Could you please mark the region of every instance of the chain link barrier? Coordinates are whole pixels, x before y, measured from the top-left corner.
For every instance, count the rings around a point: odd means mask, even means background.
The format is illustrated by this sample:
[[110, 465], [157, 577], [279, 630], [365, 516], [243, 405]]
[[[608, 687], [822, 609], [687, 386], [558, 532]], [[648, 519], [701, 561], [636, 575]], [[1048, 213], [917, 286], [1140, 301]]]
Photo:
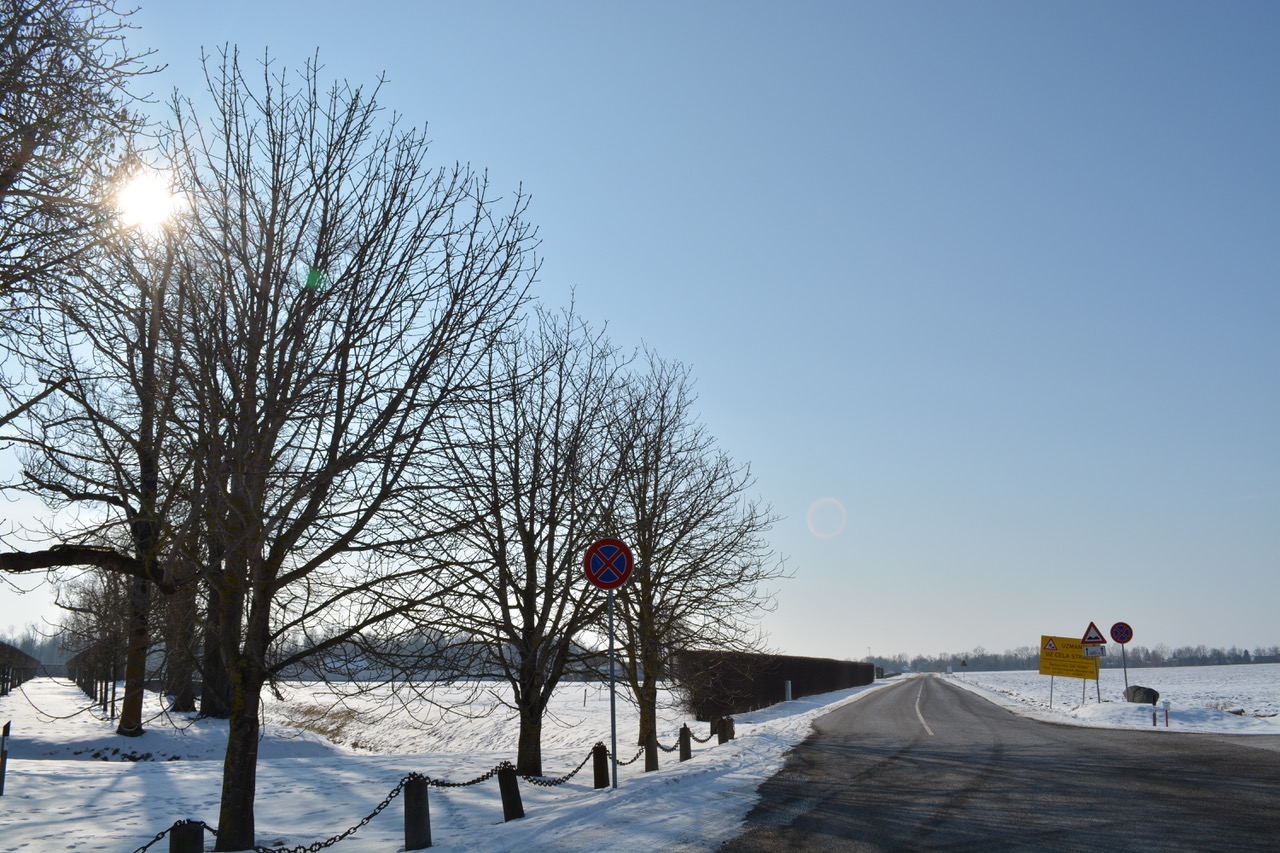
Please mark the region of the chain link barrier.
[[[197, 821], [179, 820], [175, 824], [155, 835], [153, 839], [135, 850], [133, 853], [144, 853], [152, 846], [163, 839], [172, 832], [172, 830], [178, 826], [195, 822]], [[204, 823], [200, 820], [199, 823]]]
[[410, 780], [424, 778], [420, 773], [410, 773], [401, 779], [396, 786], [371, 813], [350, 829], [326, 841], [294, 847], [282, 847], [274, 848], [259, 846], [251, 847], [257, 853], [315, 853], [331, 846], [348, 837], [367, 824], [389, 806], [394, 799], [401, 794], [405, 786]]
[[641, 746], [636, 755], [632, 759], [625, 761], [620, 760], [616, 763], [620, 766], [626, 766], [636, 762], [639, 758], [643, 756], [645, 749]]
[[586, 764], [593, 756], [593, 752], [589, 752], [584, 759], [574, 770], [563, 776], [555, 779], [529, 775], [520, 775], [521, 778], [533, 785], [543, 787], [553, 787], [565, 784], [580, 772]]
[[668, 753], [674, 752], [680, 747], [678, 742], [674, 745], [668, 747], [664, 745], [659, 741], [657, 741], [656, 744], [658, 748], [662, 751]]
[[700, 744], [704, 744], [708, 742], [717, 735], [713, 732], [704, 738], [700, 738], [695, 735], [691, 735], [691, 739], [695, 742]]
[[505, 765], [509, 763], [504, 761], [486, 773], [467, 782], [450, 782], [427, 777], [427, 784], [432, 787], [445, 788], [460, 788], [479, 784], [495, 777], [501, 768]]
[[[503, 769], [515, 766], [504, 760], [487, 772], [466, 782], [452, 782], [433, 778], [414, 772], [404, 776], [371, 813], [350, 829], [325, 841], [294, 847], [274, 847], [256, 846], [249, 848], [258, 853], [314, 853], [332, 846], [350, 836], [369, 823], [390, 805], [402, 792], [407, 782], [418, 779], [426, 780], [427, 786], [441, 788], [460, 788], [476, 785], [492, 779]], [[594, 756], [592, 750], [576, 768], [563, 776], [554, 778], [520, 774], [520, 778], [535, 786], [544, 787], [555, 787], [565, 784], [577, 775]], [[200, 820], [179, 820], [132, 853], [143, 853], [170, 834], [176, 827], [197, 824], [217, 838], [218, 833], [215, 828]], [[620, 767], [635, 763], [645, 753], [645, 748], [641, 747], [630, 760], [616, 762]], [[674, 752], [679, 746], [666, 747], [659, 742], [657, 747], [666, 752]], [[702, 740], [691, 734], [692, 739], [699, 743], [707, 743], [714, 734]]]

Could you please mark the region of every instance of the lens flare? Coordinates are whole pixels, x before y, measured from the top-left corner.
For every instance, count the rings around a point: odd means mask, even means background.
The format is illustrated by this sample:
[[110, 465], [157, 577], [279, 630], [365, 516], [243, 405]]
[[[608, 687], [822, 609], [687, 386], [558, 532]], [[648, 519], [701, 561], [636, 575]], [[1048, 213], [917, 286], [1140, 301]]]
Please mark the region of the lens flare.
[[807, 525], [810, 532], [816, 537], [822, 539], [831, 539], [840, 535], [847, 523], [847, 511], [841, 502], [835, 498], [825, 497], [814, 502], [809, 508], [807, 514]]

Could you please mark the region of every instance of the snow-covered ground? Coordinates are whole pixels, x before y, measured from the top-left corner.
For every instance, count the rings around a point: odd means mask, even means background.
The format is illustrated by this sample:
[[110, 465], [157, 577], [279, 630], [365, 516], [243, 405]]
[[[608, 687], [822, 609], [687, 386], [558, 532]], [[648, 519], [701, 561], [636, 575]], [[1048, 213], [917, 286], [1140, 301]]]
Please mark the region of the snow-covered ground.
[[[141, 738], [124, 739], [66, 682], [40, 678], [0, 700], [0, 723], [13, 720], [5, 794], [0, 803], [0, 851], [134, 851], [179, 819], [199, 819], [216, 826], [226, 723], [160, 714], [158, 697], [147, 697], [156, 715]], [[643, 761], [621, 768], [619, 789], [593, 790], [590, 765], [562, 787], [520, 786], [526, 818], [504, 824], [496, 780], [465, 788], [431, 788], [432, 849], [467, 851], [693, 851], [710, 850], [735, 832], [753, 803], [758, 784], [781, 767], [787, 748], [805, 738], [815, 717], [894, 682], [882, 683], [786, 703], [737, 718], [737, 740], [694, 745], [693, 759], [683, 764], [664, 752], [660, 771], [643, 773]], [[466, 781], [515, 756], [516, 728], [510, 714], [485, 701], [492, 684], [435, 698], [462, 702], [469, 715], [445, 714], [424, 703], [394, 710], [377, 694], [333, 707], [333, 699], [310, 687], [294, 686], [266, 703], [256, 815], [259, 845], [294, 848], [325, 840], [360, 822], [411, 771], [448, 781]], [[1130, 670], [1130, 682], [1154, 687], [1171, 700], [1170, 730], [1280, 734], [1280, 695], [1280, 665]], [[1048, 705], [1049, 678], [1035, 673], [969, 673], [951, 678], [957, 683], [1031, 716], [1090, 725], [1150, 728], [1150, 710], [1121, 702], [1122, 675], [1103, 672], [1101, 705], [1089, 681], [1086, 704], [1079, 705], [1081, 681], [1056, 678], [1053, 708]], [[595, 741], [609, 742], [608, 691], [597, 685], [567, 684], [557, 695], [544, 731], [544, 770], [550, 777], [566, 774], [582, 763]], [[398, 802], [332, 849], [339, 853], [392, 853], [404, 847], [402, 813]], [[708, 733], [671, 702], [660, 713], [660, 740], [671, 745], [684, 721], [701, 737]], [[637, 721], [634, 709], [619, 700], [619, 754], [631, 758]], [[149, 849], [167, 851], [167, 838]]]
[[[1232, 666], [1129, 669], [1128, 684], [1153, 688], [1160, 693], [1156, 708], [1156, 728], [1188, 732], [1247, 734], [1280, 734], [1280, 664], [1257, 664]], [[951, 677], [955, 682], [1019, 713], [1041, 719], [1107, 728], [1152, 728], [1152, 706], [1124, 702], [1125, 675], [1123, 670], [1104, 669], [1098, 682], [1067, 678], [1050, 678], [1033, 671], [968, 673]]]

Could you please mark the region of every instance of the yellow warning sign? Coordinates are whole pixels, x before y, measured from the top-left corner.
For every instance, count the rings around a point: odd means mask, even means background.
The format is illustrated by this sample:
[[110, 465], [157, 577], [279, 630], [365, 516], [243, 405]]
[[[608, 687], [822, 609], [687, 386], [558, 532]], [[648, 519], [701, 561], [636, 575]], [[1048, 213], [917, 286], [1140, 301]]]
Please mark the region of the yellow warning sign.
[[1082, 642], [1078, 639], [1042, 635], [1040, 644], [1039, 673], [1055, 676], [1097, 680], [1098, 676], [1097, 659], [1085, 657]]

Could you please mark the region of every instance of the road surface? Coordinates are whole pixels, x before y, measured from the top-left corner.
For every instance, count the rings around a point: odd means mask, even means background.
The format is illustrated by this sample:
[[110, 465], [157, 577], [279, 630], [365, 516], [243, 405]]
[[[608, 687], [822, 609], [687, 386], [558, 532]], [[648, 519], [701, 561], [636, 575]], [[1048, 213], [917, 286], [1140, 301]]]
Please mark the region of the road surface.
[[817, 720], [814, 734], [791, 753], [782, 771], [761, 786], [761, 800], [748, 817], [744, 832], [721, 847], [721, 853], [936, 851], [1078, 851], [1094, 853], [1137, 851], [1280, 851], [1280, 737], [1195, 735], [1165, 731], [1117, 731], [1045, 723], [1020, 717], [936, 676], [919, 676], [871, 693]]

